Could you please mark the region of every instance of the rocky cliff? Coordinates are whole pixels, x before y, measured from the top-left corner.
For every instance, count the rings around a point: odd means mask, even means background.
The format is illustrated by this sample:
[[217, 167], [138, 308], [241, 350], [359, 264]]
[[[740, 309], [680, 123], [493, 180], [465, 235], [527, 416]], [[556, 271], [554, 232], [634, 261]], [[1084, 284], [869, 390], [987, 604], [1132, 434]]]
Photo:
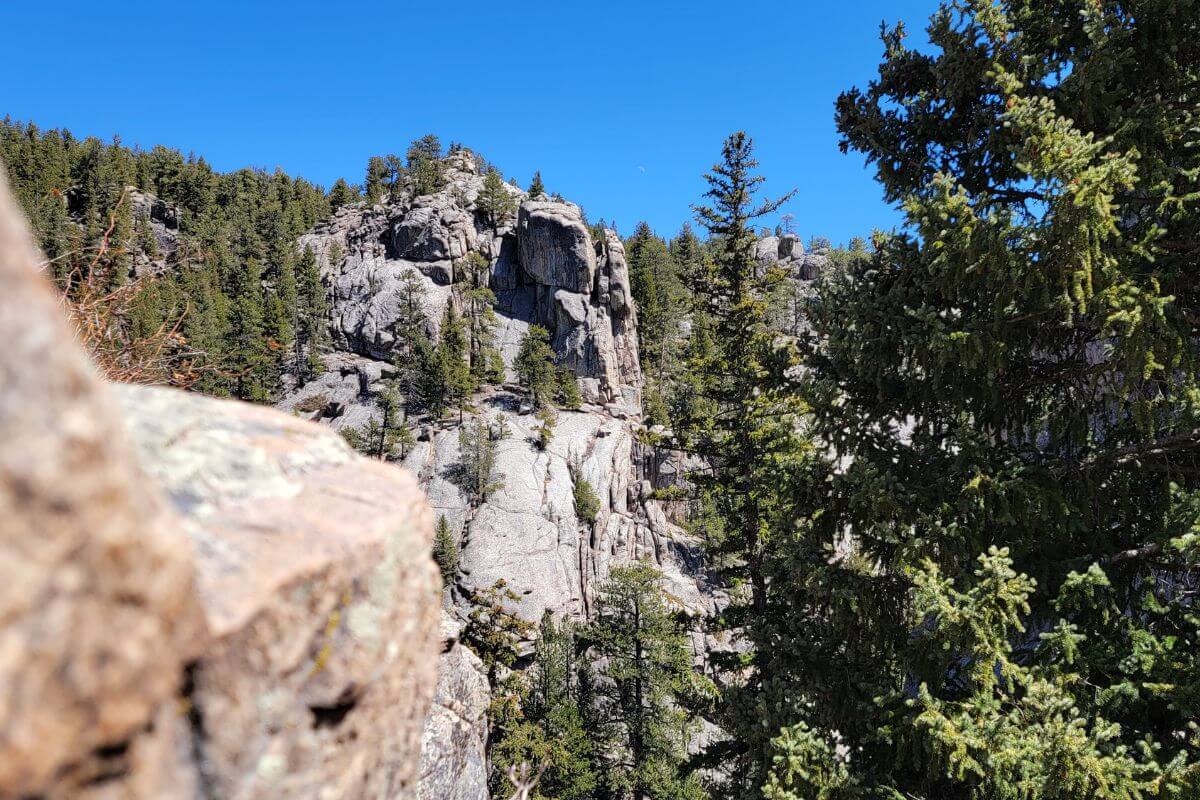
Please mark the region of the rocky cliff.
[[332, 431], [268, 409], [161, 389], [105, 386], [74, 342], [51, 288], [34, 267], [39, 260], [0, 176], [0, 415], [0, 562], [0, 798], [196, 800], [210, 798], [391, 798], [412, 796], [418, 776], [420, 740], [437, 679], [439, 580], [430, 556], [431, 511], [411, 477], [399, 469], [360, 458]]
[[[665, 572], [670, 600], [693, 616], [708, 616], [719, 602], [704, 580], [697, 544], [669, 519], [652, 495], [658, 460], [639, 443], [641, 374], [637, 348], [637, 322], [623, 246], [615, 231], [592, 232], [579, 207], [567, 202], [528, 198], [515, 187], [507, 187], [519, 207], [514, 217], [494, 227], [476, 203], [484, 182], [475, 158], [464, 150], [446, 161], [447, 187], [435, 194], [372, 206], [346, 207], [300, 240], [318, 254], [330, 294], [335, 352], [326, 357], [327, 373], [292, 393], [280, 407], [338, 427], [359, 426], [378, 413], [373, 399], [392, 374], [404, 274], [417, 274], [426, 288], [426, 318], [440, 320], [461, 258], [474, 251], [487, 259], [499, 317], [496, 336], [510, 376], [521, 337], [532, 323], [548, 328], [558, 363], [575, 371], [585, 403], [579, 411], [560, 411], [552, 442], [544, 451], [534, 446], [536, 422], [523, 391], [511, 384], [490, 387], [475, 399], [473, 414], [509, 431], [499, 443], [494, 476], [502, 485], [481, 504], [472, 504], [452, 477], [460, 460], [458, 424], [426, 420], [403, 464], [416, 474], [436, 514], [444, 515], [460, 540], [462, 565], [451, 593], [452, 615], [464, 616], [470, 591], [504, 579], [520, 598], [515, 610], [534, 623], [547, 611], [586, 619], [597, 587], [613, 564], [648, 559]], [[486, 797], [483, 757], [485, 729], [477, 722], [487, 689], [470, 654], [448, 634], [438, 701], [426, 731], [421, 797], [469, 800]], [[601, 499], [594, 523], [579, 519], [574, 505], [574, 482], [586, 478]], [[701, 662], [709, 646], [697, 633], [694, 653]]]

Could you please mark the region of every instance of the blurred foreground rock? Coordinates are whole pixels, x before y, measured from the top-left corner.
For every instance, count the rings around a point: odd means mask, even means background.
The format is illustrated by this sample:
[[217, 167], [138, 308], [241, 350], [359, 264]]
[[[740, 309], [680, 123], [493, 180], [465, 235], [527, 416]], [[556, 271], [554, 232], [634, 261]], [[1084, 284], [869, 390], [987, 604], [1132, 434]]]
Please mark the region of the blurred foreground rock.
[[439, 578], [429, 556], [432, 516], [414, 480], [400, 469], [359, 458], [332, 431], [268, 409], [159, 389], [105, 386], [74, 344], [51, 289], [37, 272], [38, 257], [0, 177], [0, 429], [0, 798], [394, 798], [414, 792], [422, 727], [437, 680]]

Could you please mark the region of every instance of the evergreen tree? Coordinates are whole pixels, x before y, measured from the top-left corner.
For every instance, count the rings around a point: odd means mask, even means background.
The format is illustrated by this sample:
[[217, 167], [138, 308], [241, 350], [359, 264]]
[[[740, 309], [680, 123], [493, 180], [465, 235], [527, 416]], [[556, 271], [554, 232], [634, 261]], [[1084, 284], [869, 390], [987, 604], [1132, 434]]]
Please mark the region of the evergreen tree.
[[380, 202], [384, 194], [389, 176], [389, 167], [385, 158], [377, 156], [371, 156], [368, 161], [364, 183], [367, 203], [373, 205]]
[[884, 31], [885, 59], [877, 80], [837, 102], [843, 146], [868, 156], [889, 200], [905, 202], [907, 231], [877, 238], [875, 253], [830, 279], [809, 309], [815, 337], [806, 346], [805, 394], [812, 404], [812, 431], [828, 446], [827, 464], [793, 489], [819, 506], [784, 537], [770, 586], [789, 609], [777, 618], [775, 650], [790, 667], [791, 723], [776, 742], [781, 764], [769, 786], [778, 798], [814, 796], [786, 765], [812, 765], [837, 747], [853, 755], [815, 775], [831, 797], [1182, 798], [1200, 795], [1196, 618], [1190, 600], [1198, 519], [1194, 252], [1200, 243], [1200, 209], [1192, 198], [1200, 157], [1193, 110], [1200, 62], [1200, 7], [1195, 3], [1003, 2], [944, 5], [930, 21], [931, 53], [909, 50], [900, 27]]
[[359, 201], [359, 193], [354, 189], [342, 178], [338, 178], [335, 182], [333, 187], [329, 195], [329, 203], [331, 210], [335, 211], [344, 206]]
[[426, 406], [436, 411], [434, 416], [440, 416], [446, 409], [458, 409], [460, 422], [478, 384], [471, 370], [469, 360], [469, 343], [466, 328], [453, 303], [448, 303], [443, 317], [438, 344], [426, 378]]
[[293, 370], [302, 384], [318, 376], [325, 370], [319, 354], [328, 346], [328, 330], [326, 320], [328, 309], [325, 290], [316, 256], [310, 248], [305, 248], [296, 269], [297, 295], [297, 323], [295, 339], [295, 356]]
[[489, 495], [503, 487], [503, 476], [494, 475], [498, 438], [487, 421], [481, 418], [475, 418], [459, 430], [460, 461], [456, 474], [458, 484], [473, 506], [485, 501]]
[[607, 745], [595, 728], [589, 728], [584, 708], [589, 700], [582, 694], [579, 673], [590, 671], [590, 663], [576, 652], [579, 646], [574, 624], [567, 620], [557, 623], [548, 611], [543, 617], [535, 645], [532, 664], [526, 672], [518, 702], [509, 717], [502, 720], [504, 727], [497, 730], [489, 748], [489, 756], [496, 772], [503, 774], [508, 767], [524, 763], [540, 765], [544, 771], [536, 789], [536, 797], [566, 800], [589, 800], [597, 796], [599, 754]]
[[591, 482], [587, 480], [577, 466], [571, 466], [569, 471], [572, 479], [574, 504], [577, 517], [586, 524], [591, 525], [595, 523], [600, 509], [600, 500]]
[[410, 146], [407, 153], [407, 168], [412, 180], [414, 194], [418, 196], [435, 193], [443, 187], [446, 180], [442, 160], [442, 147], [438, 138], [431, 134], [414, 141]]
[[519, 644], [531, 636], [534, 626], [512, 610], [520, 598], [501, 578], [491, 586], [471, 591], [471, 607], [463, 633], [463, 641], [483, 662], [489, 683], [493, 687], [499, 687], [499, 676], [515, 664], [520, 654]]
[[681, 327], [687, 306], [686, 291], [679, 275], [679, 268], [666, 243], [652, 231], [647, 223], [641, 222], [625, 245], [628, 260], [631, 288], [638, 315], [639, 350], [645, 373], [657, 384], [664, 384], [676, 368], [677, 356], [681, 341]]
[[545, 188], [540, 171], [536, 171], [529, 188], [528, 193], [529, 199], [534, 200], [544, 199], [546, 195]]
[[536, 407], [541, 408], [548, 406], [554, 394], [560, 385], [554, 363], [554, 354], [549, 343], [549, 333], [539, 325], [530, 325], [525, 336], [522, 340], [518, 353], [514, 361], [514, 369], [522, 386], [528, 390]]
[[439, 568], [444, 586], [452, 586], [457, 573], [459, 561], [459, 547], [457, 539], [451, 530], [445, 515], [439, 515], [433, 546], [433, 557]]
[[706, 177], [712, 206], [695, 206], [696, 218], [713, 239], [711, 258], [700, 261], [690, 275], [694, 300], [693, 333], [685, 379], [690, 396], [676, 406], [675, 431], [683, 447], [714, 468], [694, 471], [687, 476], [697, 501], [718, 524], [701, 528], [713, 573], [731, 587], [734, 602], [717, 622], [724, 635], [741, 635], [756, 647], [746, 655], [717, 654], [713, 662], [726, 681], [717, 718], [730, 737], [711, 746], [707, 755], [729, 773], [731, 793], [755, 794], [765, 779], [770, 756], [770, 739], [782, 725], [772, 725], [779, 707], [774, 650], [768, 635], [772, 614], [766, 566], [768, 535], [773, 528], [785, 529], [799, 512], [798, 497], [785, 492], [787, 476], [804, 468], [807, 450], [799, 419], [804, 407], [794, 393], [772, 390], [770, 377], [781, 380], [795, 362], [788, 350], [777, 348], [770, 303], [776, 287], [786, 278], [778, 268], [760, 269], [754, 253], [753, 221], [775, 211], [784, 200], [754, 201], [754, 195], [764, 179], [756, 175], [751, 141], [739, 131], [725, 141], [722, 159]]
[[[455, 284], [456, 295], [463, 308], [463, 319], [467, 330], [469, 367], [476, 385], [503, 381], [503, 365], [495, 346], [494, 328], [498, 320], [493, 309], [496, 299], [488, 284], [490, 276], [490, 265], [487, 259], [474, 250], [456, 264], [456, 277], [461, 277], [462, 282]], [[497, 362], [500, 363], [499, 375], [495, 374]]]
[[497, 228], [511, 219], [516, 212], [517, 206], [515, 198], [509, 191], [498, 171], [494, 169], [490, 169], [485, 176], [483, 186], [480, 191], [476, 202], [479, 209], [483, 211], [492, 227]]
[[617, 745], [604, 755], [606, 770], [605, 778], [614, 797], [638, 800], [682, 800], [705, 797], [697, 777], [687, 769], [687, 748], [694, 725], [680, 703], [708, 690], [705, 680], [693, 671], [688, 640], [666, 605], [661, 586], [662, 574], [645, 562], [613, 568], [598, 594], [594, 618], [585, 631], [603, 679], [595, 684], [605, 728], [612, 732]]

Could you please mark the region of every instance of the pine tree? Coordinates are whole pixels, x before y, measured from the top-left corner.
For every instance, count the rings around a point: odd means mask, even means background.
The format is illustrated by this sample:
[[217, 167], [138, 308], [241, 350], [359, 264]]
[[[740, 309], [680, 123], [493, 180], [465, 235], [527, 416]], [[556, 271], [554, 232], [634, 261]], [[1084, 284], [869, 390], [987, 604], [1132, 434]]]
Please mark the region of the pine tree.
[[751, 141], [740, 131], [726, 139], [721, 160], [706, 177], [712, 206], [695, 206], [696, 218], [712, 237], [712, 254], [689, 274], [694, 301], [693, 333], [684, 377], [689, 396], [675, 407], [674, 429], [683, 446], [714, 469], [694, 471], [687, 476], [696, 500], [718, 524], [700, 528], [713, 574], [729, 584], [735, 601], [716, 623], [724, 635], [740, 635], [757, 647], [745, 656], [715, 655], [714, 666], [726, 675], [718, 718], [730, 738], [714, 743], [708, 753], [730, 776], [730, 794], [755, 794], [765, 779], [770, 756], [770, 738], [779, 728], [773, 715], [784, 710], [772, 693], [779, 691], [768, 625], [773, 615], [766, 569], [768, 534], [773, 528], [784, 529], [798, 512], [798, 496], [785, 491], [787, 477], [805, 466], [807, 449], [799, 419], [804, 406], [794, 394], [772, 390], [770, 379], [781, 380], [795, 362], [787, 349], [778, 349], [770, 304], [776, 286], [786, 278], [778, 268], [761, 269], [755, 260], [753, 221], [775, 211], [786, 198], [755, 203], [754, 196], [764, 179], [756, 175]]
[[319, 354], [327, 347], [329, 337], [326, 319], [328, 308], [325, 289], [316, 257], [311, 248], [305, 248], [296, 269], [297, 291], [297, 325], [295, 339], [295, 357], [293, 370], [302, 384], [320, 375], [325, 368]]
[[389, 167], [385, 158], [377, 156], [371, 156], [368, 161], [364, 183], [367, 203], [373, 205], [381, 201], [386, 188], [389, 175]]
[[509, 191], [498, 171], [494, 169], [490, 169], [485, 176], [483, 185], [480, 191], [476, 202], [479, 209], [483, 211], [492, 227], [496, 229], [511, 219], [516, 212], [517, 206], [515, 198]]
[[331, 210], [335, 211], [344, 206], [359, 201], [359, 193], [354, 189], [342, 178], [338, 178], [330, 192], [329, 197], [329, 203]]
[[535, 406], [543, 408], [548, 406], [554, 394], [560, 385], [554, 363], [554, 353], [549, 344], [549, 332], [537, 325], [530, 325], [522, 341], [517, 355], [514, 361], [514, 369], [522, 386], [528, 390]]
[[1198, 514], [1194, 252], [1200, 244], [1200, 210], [1191, 197], [1200, 162], [1193, 107], [1200, 70], [1200, 7], [1195, 3], [1003, 2], [945, 5], [931, 20], [929, 54], [908, 49], [901, 28], [884, 30], [885, 60], [875, 81], [838, 99], [843, 148], [859, 151], [875, 166], [886, 198], [905, 203], [906, 232], [877, 238], [875, 252], [829, 280], [809, 310], [813, 328], [802, 390], [811, 403], [813, 433], [828, 446], [826, 463], [792, 490], [812, 496], [821, 513], [801, 515], [781, 546], [770, 586], [788, 613], [777, 618], [774, 650], [787, 665], [793, 721], [777, 740], [776, 798], [814, 796], [785, 766], [813, 764], [836, 747], [853, 755], [815, 775], [833, 797], [1187, 798], [1200, 795], [1197, 621], [1185, 586], [1193, 582]]
[[546, 195], [545, 188], [540, 171], [535, 171], [533, 178], [528, 191], [528, 195], [529, 199], [534, 200], [544, 199]]
[[498, 437], [485, 419], [475, 418], [461, 428], [459, 432], [460, 461], [455, 474], [457, 482], [470, 503], [474, 506], [486, 501], [489, 495], [503, 487], [503, 476], [495, 475], [495, 468], [497, 453]]
[[433, 557], [439, 568], [444, 586], [452, 586], [457, 573], [459, 561], [459, 547], [457, 539], [451, 530], [445, 515], [439, 515], [433, 546]]
[[440, 190], [445, 184], [446, 179], [442, 162], [442, 147], [438, 137], [430, 134], [412, 142], [407, 152], [407, 169], [412, 181], [414, 194], [418, 196], [431, 194]]
[[652, 231], [647, 223], [641, 222], [625, 245], [628, 261], [631, 289], [638, 314], [639, 351], [645, 373], [658, 385], [666, 383], [677, 366], [676, 362], [681, 340], [681, 329], [688, 298], [679, 274], [679, 268], [666, 243]]
[[687, 749], [693, 724], [681, 703], [709, 690], [705, 680], [693, 671], [687, 637], [667, 607], [661, 587], [662, 573], [645, 563], [614, 567], [608, 580], [599, 589], [593, 621], [587, 627], [585, 635], [604, 679], [595, 683], [604, 726], [613, 733], [617, 745], [604, 755], [607, 781], [616, 797], [638, 800], [682, 800], [705, 797], [698, 779], [687, 767]]
[[535, 626], [525, 620], [512, 610], [520, 598], [508, 585], [505, 580], [500, 579], [491, 586], [471, 591], [471, 609], [468, 614], [468, 621], [463, 630], [463, 641], [483, 662], [490, 685], [498, 687], [500, 675], [515, 664], [520, 654], [519, 644], [530, 637]]
[[479, 253], [473, 251], [455, 264], [455, 276], [462, 281], [455, 284], [456, 295], [463, 309], [463, 319], [466, 325], [468, 340], [468, 359], [470, 370], [477, 386], [490, 381], [497, 382], [503, 379], [502, 361], [497, 381], [496, 364], [499, 355], [495, 348], [494, 328], [498, 320], [493, 309], [497, 298], [488, 285], [490, 277], [490, 265], [487, 259]]
[[458, 409], [461, 423], [477, 384], [469, 365], [469, 345], [466, 329], [461, 318], [455, 310], [453, 303], [448, 303], [443, 317], [437, 346], [423, 371], [425, 375], [421, 392], [425, 406], [431, 410], [435, 417], [440, 417], [447, 409]]

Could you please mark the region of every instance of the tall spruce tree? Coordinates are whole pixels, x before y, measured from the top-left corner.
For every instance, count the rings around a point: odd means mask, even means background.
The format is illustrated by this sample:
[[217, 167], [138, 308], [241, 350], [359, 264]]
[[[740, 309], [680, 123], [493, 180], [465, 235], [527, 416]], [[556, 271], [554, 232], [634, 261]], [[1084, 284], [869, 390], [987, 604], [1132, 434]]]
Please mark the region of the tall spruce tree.
[[826, 467], [795, 488], [821, 510], [802, 519], [781, 552], [770, 586], [790, 612], [778, 618], [775, 649], [791, 663], [794, 721], [777, 739], [779, 765], [768, 786], [772, 797], [1177, 798], [1200, 797], [1198, 622], [1192, 603], [1200, 519], [1195, 254], [1200, 251], [1200, 136], [1196, 114], [1200, 69], [1200, 3], [1006, 0], [946, 4], [931, 18], [929, 53], [908, 49], [901, 28], [886, 29], [879, 79], [838, 99], [843, 148], [862, 152], [876, 165], [886, 198], [905, 203], [906, 231], [878, 239], [875, 254], [830, 279], [809, 311], [816, 332], [806, 355], [813, 430], [829, 449]]
[[768, 627], [772, 613], [766, 559], [773, 531], [786, 529], [796, 510], [794, 498], [784, 492], [789, 475], [803, 468], [809, 448], [801, 434], [798, 415], [804, 410], [796, 394], [771, 390], [770, 378], [780, 379], [794, 363], [789, 350], [778, 346], [770, 304], [776, 286], [786, 277], [776, 268], [762, 269], [755, 260], [753, 222], [775, 211], [787, 198], [755, 202], [755, 195], [764, 179], [756, 174], [751, 141], [739, 131], [725, 141], [722, 160], [706, 176], [711, 204], [695, 206], [696, 218], [711, 236], [711, 257], [692, 264], [693, 330], [684, 377], [689, 396], [674, 407], [675, 431], [683, 447], [701, 458], [708, 468], [688, 474], [697, 506], [705, 510], [694, 525], [703, 535], [712, 570], [730, 587], [734, 602], [716, 622], [719, 629], [747, 639], [755, 647], [743, 654], [717, 654], [713, 660], [725, 683], [717, 717], [729, 737], [714, 743], [707, 752], [710, 767], [719, 764], [729, 777], [731, 794], [755, 795], [767, 772], [777, 699], [776, 661]]

